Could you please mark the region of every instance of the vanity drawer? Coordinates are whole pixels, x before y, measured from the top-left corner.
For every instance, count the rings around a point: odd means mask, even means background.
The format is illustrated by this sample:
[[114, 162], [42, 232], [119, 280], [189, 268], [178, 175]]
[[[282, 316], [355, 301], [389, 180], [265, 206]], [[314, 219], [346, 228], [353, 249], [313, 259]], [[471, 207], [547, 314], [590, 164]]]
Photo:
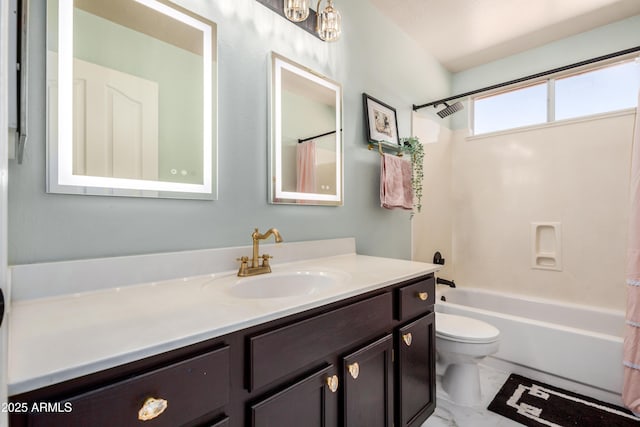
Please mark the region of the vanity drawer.
[[277, 379], [309, 365], [337, 351], [368, 339], [390, 329], [392, 325], [392, 294], [389, 292], [280, 328], [249, 338], [249, 390], [254, 390]]
[[431, 275], [416, 282], [397, 289], [397, 319], [402, 321], [410, 319], [418, 315], [431, 310], [435, 302], [435, 277]]
[[[226, 404], [229, 399], [229, 346], [214, 351], [178, 362], [131, 378], [54, 403], [58, 405], [59, 413], [43, 412], [29, 414], [28, 425], [32, 427], [62, 427], [85, 426], [100, 427], [152, 425], [173, 427], [181, 425], [205, 415]], [[166, 410], [151, 421], [139, 421], [139, 412], [146, 400], [151, 397], [168, 401]]]

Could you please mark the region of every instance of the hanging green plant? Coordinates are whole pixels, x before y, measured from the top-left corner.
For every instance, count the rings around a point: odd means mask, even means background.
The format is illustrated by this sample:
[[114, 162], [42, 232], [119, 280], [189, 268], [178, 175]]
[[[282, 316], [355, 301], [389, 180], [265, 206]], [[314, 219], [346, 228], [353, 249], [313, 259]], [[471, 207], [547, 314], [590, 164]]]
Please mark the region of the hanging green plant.
[[411, 182], [414, 195], [414, 209], [412, 212], [412, 216], [421, 211], [422, 185], [424, 173], [423, 171], [424, 149], [423, 145], [419, 141], [418, 137], [412, 136], [414, 137], [401, 138], [402, 150], [411, 156], [412, 172], [412, 177]]

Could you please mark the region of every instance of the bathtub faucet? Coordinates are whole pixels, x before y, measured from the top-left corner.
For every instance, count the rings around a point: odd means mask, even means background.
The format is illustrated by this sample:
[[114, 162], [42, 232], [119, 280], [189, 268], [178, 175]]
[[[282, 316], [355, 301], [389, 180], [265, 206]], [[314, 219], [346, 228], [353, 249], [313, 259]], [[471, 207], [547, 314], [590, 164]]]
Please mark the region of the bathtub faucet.
[[456, 288], [455, 282], [452, 279], [451, 281], [438, 277], [436, 280], [436, 284], [440, 284], [449, 286], [452, 288]]

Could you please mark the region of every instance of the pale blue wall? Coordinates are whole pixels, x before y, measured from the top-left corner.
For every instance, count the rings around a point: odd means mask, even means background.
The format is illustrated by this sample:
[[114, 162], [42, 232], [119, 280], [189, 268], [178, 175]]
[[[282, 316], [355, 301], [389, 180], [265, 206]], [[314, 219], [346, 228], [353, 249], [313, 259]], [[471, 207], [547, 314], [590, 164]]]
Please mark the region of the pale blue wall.
[[[560, 40], [543, 46], [510, 56], [457, 73], [452, 76], [452, 95], [466, 92], [556, 68], [600, 56], [634, 47], [640, 46], [640, 14], [632, 17]], [[468, 108], [465, 112], [453, 114], [451, 122], [454, 129], [462, 129], [467, 126]]]
[[[359, 253], [402, 258], [410, 258], [411, 225], [408, 212], [382, 210], [379, 206], [379, 155], [366, 149], [361, 95], [365, 92], [397, 108], [400, 135], [410, 135], [411, 104], [444, 97], [450, 93], [450, 75], [427, 53], [423, 51], [393, 23], [384, 17], [366, 0], [341, 1], [336, 5], [343, 14], [344, 34], [337, 44], [323, 43], [251, 0], [184, 0], [177, 2], [218, 23], [219, 129], [219, 201], [167, 200], [45, 194], [45, 13], [44, 0], [31, 1], [29, 101], [30, 109], [29, 139], [22, 166], [11, 161], [9, 180], [9, 262], [13, 264], [241, 245], [249, 244], [252, 228], [278, 227], [286, 241], [292, 241], [355, 236]], [[267, 84], [268, 55], [271, 49], [342, 83], [344, 91], [345, 203], [343, 207], [327, 207], [272, 205], [267, 203]]]

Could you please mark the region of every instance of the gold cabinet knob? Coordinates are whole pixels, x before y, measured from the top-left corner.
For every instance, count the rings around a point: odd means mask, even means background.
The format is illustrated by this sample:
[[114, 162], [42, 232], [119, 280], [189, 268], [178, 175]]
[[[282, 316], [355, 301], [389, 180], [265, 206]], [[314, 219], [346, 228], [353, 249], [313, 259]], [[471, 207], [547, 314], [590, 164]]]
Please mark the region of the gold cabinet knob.
[[335, 393], [338, 389], [339, 381], [337, 375], [332, 375], [334, 376], [328, 377], [326, 378], [327, 385], [331, 392]]
[[164, 399], [160, 399], [149, 397], [144, 403], [138, 413], [138, 419], [142, 421], [146, 421], [151, 420], [157, 417], [163, 413], [167, 409], [168, 405], [168, 401]]
[[402, 334], [402, 338], [404, 342], [407, 346], [411, 346], [412, 340], [412, 333]]
[[426, 301], [428, 298], [428, 293], [426, 292], [419, 292], [418, 294], [418, 298], [423, 301]]
[[356, 362], [354, 362], [354, 363], [347, 366], [349, 372], [353, 379], [357, 379], [359, 375], [359, 364]]

